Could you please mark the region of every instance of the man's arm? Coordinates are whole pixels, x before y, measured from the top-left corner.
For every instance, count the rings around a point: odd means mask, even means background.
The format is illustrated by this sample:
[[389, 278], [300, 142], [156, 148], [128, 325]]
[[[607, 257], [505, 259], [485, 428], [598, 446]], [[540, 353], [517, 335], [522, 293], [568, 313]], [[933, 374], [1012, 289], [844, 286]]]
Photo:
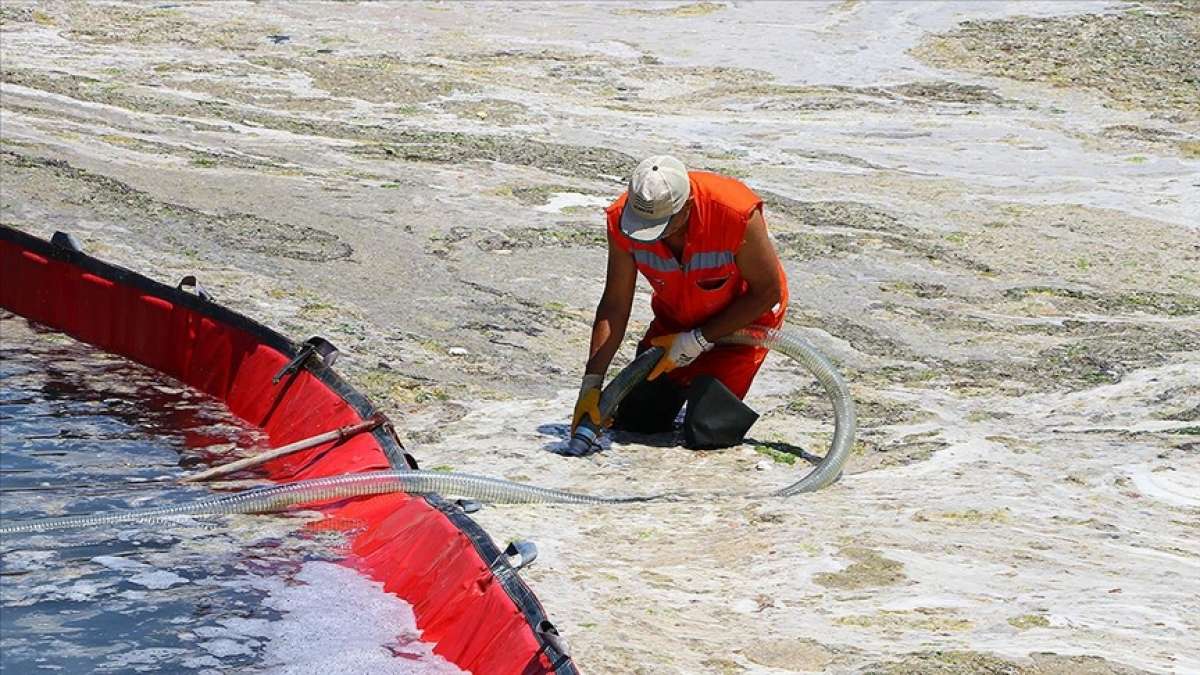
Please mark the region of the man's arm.
[[749, 218], [744, 240], [735, 257], [735, 261], [748, 286], [748, 292], [734, 300], [732, 304], [700, 327], [706, 340], [713, 342], [748, 325], [783, 299], [779, 275], [780, 261], [767, 233], [765, 221], [759, 209]]
[[588, 360], [585, 369], [586, 374], [605, 374], [624, 337], [635, 291], [637, 270], [632, 255], [616, 246], [610, 234], [605, 289], [596, 310], [593, 326]]

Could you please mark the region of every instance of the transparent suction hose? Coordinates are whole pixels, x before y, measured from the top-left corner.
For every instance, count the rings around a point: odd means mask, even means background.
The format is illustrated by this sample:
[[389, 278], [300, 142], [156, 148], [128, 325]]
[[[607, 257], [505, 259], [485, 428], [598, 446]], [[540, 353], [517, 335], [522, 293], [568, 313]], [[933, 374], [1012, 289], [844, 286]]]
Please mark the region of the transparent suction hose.
[[[638, 496], [594, 496], [526, 485], [477, 475], [419, 471], [380, 471], [323, 478], [273, 486], [179, 505], [18, 522], [0, 527], [0, 535], [151, 521], [178, 516], [271, 512], [299, 504], [314, 504], [362, 496], [396, 492], [431, 493], [497, 503], [622, 504], [669, 499], [713, 497], [698, 493], [668, 493]], [[818, 465], [807, 476], [769, 495], [786, 496], [818, 490], [837, 480], [854, 441], [855, 411], [844, 381], [823, 356], [797, 336], [771, 329], [745, 329], [720, 340], [719, 344], [763, 346], [782, 353], [804, 366], [819, 380], [834, 406], [836, 430], [830, 448]], [[611, 416], [620, 400], [650, 372], [662, 350], [655, 347], [642, 354], [616, 376], [603, 391], [600, 406], [605, 417]], [[583, 430], [583, 424], [571, 441], [572, 447], [592, 448], [600, 430]]]
[[435, 493], [497, 503], [617, 504], [662, 499], [671, 495], [653, 495], [637, 497], [599, 497], [531, 486], [475, 475], [420, 471], [380, 471], [334, 476], [250, 490], [231, 495], [204, 499], [189, 503], [162, 507], [33, 520], [0, 527], [0, 535], [100, 526], [131, 522], [145, 522], [180, 516], [256, 513], [278, 511], [297, 504], [313, 504], [363, 496], [396, 492], [417, 493]]

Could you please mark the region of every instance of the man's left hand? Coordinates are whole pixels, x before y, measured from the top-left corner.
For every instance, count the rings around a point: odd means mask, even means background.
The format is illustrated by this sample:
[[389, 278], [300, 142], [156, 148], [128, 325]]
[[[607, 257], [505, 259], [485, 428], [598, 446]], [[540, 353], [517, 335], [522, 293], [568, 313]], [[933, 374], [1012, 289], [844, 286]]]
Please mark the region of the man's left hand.
[[698, 328], [693, 330], [666, 335], [654, 338], [650, 341], [651, 345], [663, 348], [665, 352], [647, 378], [647, 382], [653, 380], [661, 374], [689, 364], [706, 351], [711, 348], [712, 344], [707, 342]]

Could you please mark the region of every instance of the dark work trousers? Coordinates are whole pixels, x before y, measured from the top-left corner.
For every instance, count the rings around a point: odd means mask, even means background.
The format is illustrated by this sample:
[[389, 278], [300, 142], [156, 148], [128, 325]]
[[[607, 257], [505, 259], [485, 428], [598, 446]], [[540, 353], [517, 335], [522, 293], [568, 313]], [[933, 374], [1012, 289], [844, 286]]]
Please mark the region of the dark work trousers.
[[653, 381], [643, 382], [634, 388], [619, 405], [614, 420], [614, 428], [637, 433], [651, 434], [673, 431], [674, 422], [685, 402], [689, 406], [682, 425], [687, 447], [699, 449], [709, 449], [729, 447], [740, 444], [749, 429], [759, 416], [733, 394], [715, 377], [700, 376], [685, 390], [666, 377], [661, 376]]

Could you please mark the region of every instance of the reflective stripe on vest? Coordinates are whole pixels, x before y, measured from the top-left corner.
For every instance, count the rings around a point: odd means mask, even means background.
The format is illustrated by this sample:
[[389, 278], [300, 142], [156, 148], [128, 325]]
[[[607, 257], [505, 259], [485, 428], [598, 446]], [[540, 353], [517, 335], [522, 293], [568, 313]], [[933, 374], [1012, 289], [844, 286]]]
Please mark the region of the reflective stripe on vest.
[[717, 251], [693, 254], [685, 266], [683, 271], [688, 272], [718, 268], [735, 263], [735, 259], [734, 253], [727, 251]]
[[632, 253], [636, 263], [661, 272], [670, 272], [679, 270], [679, 264], [673, 259], [662, 258], [651, 251], [640, 249], [633, 249]]
[[[686, 273], [696, 271], [721, 268], [735, 263], [735, 253], [727, 251], [694, 253], [681, 270]], [[668, 272], [679, 271], [680, 267], [674, 258], [667, 258], [661, 257], [652, 251], [641, 249], [634, 249], [632, 253], [636, 263], [660, 272]]]

